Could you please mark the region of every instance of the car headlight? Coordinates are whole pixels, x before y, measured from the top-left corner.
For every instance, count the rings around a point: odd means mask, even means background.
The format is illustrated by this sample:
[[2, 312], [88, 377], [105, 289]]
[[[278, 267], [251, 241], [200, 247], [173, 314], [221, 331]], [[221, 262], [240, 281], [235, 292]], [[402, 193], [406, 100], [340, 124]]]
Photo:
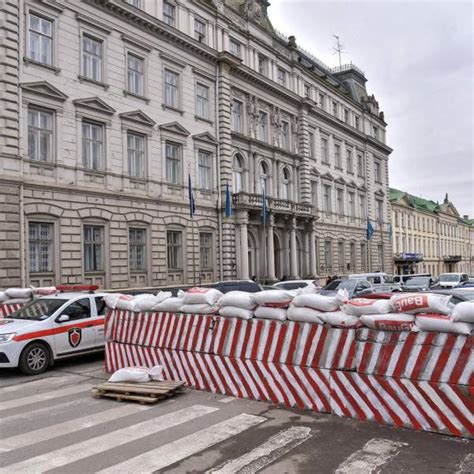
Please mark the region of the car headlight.
[[11, 341], [15, 337], [16, 333], [10, 333], [6, 334], [0, 334], [0, 344], [2, 343], [6, 343]]

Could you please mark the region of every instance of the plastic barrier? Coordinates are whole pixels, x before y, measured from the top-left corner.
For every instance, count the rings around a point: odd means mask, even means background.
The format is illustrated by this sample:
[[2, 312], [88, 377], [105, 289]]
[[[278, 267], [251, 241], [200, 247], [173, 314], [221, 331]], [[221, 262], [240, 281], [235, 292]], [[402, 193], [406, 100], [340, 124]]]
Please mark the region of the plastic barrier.
[[22, 307], [22, 304], [14, 304], [2, 303], [4, 304], [0, 304], [0, 318], [7, 317], [14, 312]]

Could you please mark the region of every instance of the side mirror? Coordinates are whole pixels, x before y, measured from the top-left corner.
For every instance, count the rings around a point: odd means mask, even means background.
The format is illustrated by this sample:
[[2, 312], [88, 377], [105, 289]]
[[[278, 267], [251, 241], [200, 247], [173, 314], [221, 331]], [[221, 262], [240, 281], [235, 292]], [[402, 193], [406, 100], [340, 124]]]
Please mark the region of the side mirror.
[[66, 315], [67, 314], [63, 314], [59, 316], [56, 321], [59, 323], [61, 323], [65, 322], [70, 321], [70, 316]]

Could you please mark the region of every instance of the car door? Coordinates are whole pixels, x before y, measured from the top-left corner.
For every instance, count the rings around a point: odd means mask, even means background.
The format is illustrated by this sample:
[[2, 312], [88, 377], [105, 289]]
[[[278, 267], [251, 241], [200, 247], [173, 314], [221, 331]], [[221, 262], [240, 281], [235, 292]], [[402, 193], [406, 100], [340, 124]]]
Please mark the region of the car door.
[[[54, 334], [55, 352], [58, 357], [69, 355], [74, 353], [93, 349], [95, 347], [96, 333], [96, 327], [91, 316], [91, 301], [89, 297], [85, 297], [73, 301], [67, 305], [55, 319], [54, 324]], [[63, 322], [59, 322], [59, 318], [64, 315], [68, 316], [68, 320]]]
[[93, 311], [92, 316], [95, 324], [96, 332], [95, 347], [103, 347], [105, 344], [105, 318], [107, 307], [104, 300], [105, 299], [101, 296], [94, 297], [95, 308]]

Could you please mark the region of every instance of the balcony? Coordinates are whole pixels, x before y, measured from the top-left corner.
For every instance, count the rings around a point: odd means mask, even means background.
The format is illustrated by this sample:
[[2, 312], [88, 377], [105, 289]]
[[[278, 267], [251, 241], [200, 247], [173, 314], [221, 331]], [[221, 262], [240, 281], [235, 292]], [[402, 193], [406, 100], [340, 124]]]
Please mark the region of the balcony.
[[397, 253], [399, 254], [394, 254], [394, 261], [397, 262], [403, 263], [404, 262], [419, 262], [423, 261], [424, 257], [425, 256], [421, 253]]
[[[297, 216], [313, 216], [313, 206], [309, 204], [297, 203], [289, 200], [267, 197], [267, 206], [269, 211], [280, 214], [291, 214]], [[262, 194], [237, 193], [233, 195], [233, 204], [235, 209], [261, 210], [262, 206]]]
[[443, 261], [446, 263], [456, 263], [462, 260], [462, 256], [458, 255], [447, 255], [443, 256]]

